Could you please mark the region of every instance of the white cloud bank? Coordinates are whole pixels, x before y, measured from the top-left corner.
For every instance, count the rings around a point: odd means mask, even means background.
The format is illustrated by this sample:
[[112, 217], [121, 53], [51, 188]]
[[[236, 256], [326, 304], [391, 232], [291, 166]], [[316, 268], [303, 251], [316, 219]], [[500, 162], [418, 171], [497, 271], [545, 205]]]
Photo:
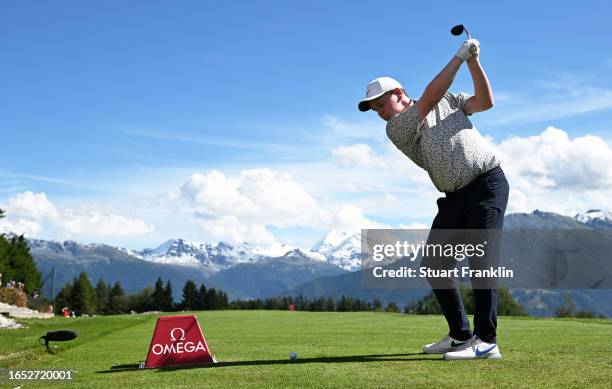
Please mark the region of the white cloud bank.
[[67, 238], [84, 236], [98, 238], [129, 236], [146, 234], [153, 231], [153, 227], [140, 220], [127, 217], [111, 210], [104, 210], [92, 205], [80, 205], [76, 209], [68, 208], [58, 208], [48, 199], [45, 193], [35, 193], [28, 191], [16, 194], [6, 204], [0, 204], [0, 208], [6, 210], [6, 217], [0, 220], [0, 230], [13, 232], [31, 237], [36, 237], [46, 231], [61, 231], [61, 234]]
[[338, 229], [345, 231], [357, 231], [363, 228], [378, 227], [383, 226], [367, 218], [359, 207], [349, 204], [336, 204], [324, 207], [288, 174], [264, 168], [243, 171], [237, 176], [229, 177], [218, 171], [212, 171], [205, 174], [195, 172], [177, 191], [171, 192], [170, 198], [185, 207], [198, 219], [203, 231], [215, 238], [237, 242], [246, 241], [259, 244], [275, 244], [275, 237], [269, 232], [268, 227], [281, 228], [303, 227], [307, 228]]
[[[500, 158], [511, 188], [509, 203], [507, 212], [532, 212], [535, 208], [572, 216], [591, 208], [612, 209], [612, 149], [601, 137], [589, 135], [571, 138], [566, 131], [554, 127], [548, 127], [538, 135], [523, 137], [513, 136], [496, 143], [491, 138], [487, 139]], [[395, 177], [387, 177], [388, 185], [378, 181], [377, 188], [385, 188], [378, 197], [373, 197], [362, 202], [367, 210], [377, 209], [374, 202], [380, 205], [378, 209], [393, 208], [394, 199], [397, 205], [394, 210], [405, 215], [418, 214], [419, 210], [417, 204], [426, 204], [435, 200], [436, 194], [427, 189], [432, 185], [423, 171], [392, 147], [385, 153], [377, 154], [361, 143], [332, 150], [335, 163], [344, 169], [351, 164], [355, 173], [361, 172], [363, 181], [374, 176], [372, 171], [363, 171], [363, 165], [380, 170], [376, 175], [380, 177], [390, 170], [400, 173]], [[342, 185], [347, 192], [354, 193], [365, 186], [349, 182]], [[394, 192], [391, 178], [395, 183], [402, 182], [404, 187], [412, 190], [408, 197], [400, 191], [401, 187], [396, 184]], [[363, 161], [384, 161], [381, 165], [367, 163]], [[376, 217], [376, 213], [368, 212]], [[358, 175], [352, 178], [358, 180]]]
[[553, 127], [548, 127], [539, 135], [527, 137], [510, 137], [494, 145], [502, 161], [502, 167], [507, 174], [511, 188], [508, 210], [512, 212], [531, 212], [536, 208], [571, 215], [592, 208], [612, 209], [612, 149], [602, 138], [590, 135], [572, 138], [563, 130]]

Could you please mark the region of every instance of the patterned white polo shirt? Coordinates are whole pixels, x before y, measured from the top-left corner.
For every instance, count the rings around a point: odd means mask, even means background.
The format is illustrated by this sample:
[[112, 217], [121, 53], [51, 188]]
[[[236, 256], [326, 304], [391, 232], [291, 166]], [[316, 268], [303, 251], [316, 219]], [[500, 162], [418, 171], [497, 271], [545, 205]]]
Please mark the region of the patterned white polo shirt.
[[388, 121], [386, 128], [387, 135], [397, 148], [401, 151], [420, 167], [427, 171], [433, 183], [440, 192], [453, 192], [463, 187], [480, 175], [500, 165], [499, 161], [485, 140], [479, 132], [472, 124], [463, 110], [464, 105], [470, 96], [466, 93], [454, 94], [447, 92], [440, 101], [428, 114], [420, 127], [417, 105], [415, 103], [405, 111], [397, 114]]

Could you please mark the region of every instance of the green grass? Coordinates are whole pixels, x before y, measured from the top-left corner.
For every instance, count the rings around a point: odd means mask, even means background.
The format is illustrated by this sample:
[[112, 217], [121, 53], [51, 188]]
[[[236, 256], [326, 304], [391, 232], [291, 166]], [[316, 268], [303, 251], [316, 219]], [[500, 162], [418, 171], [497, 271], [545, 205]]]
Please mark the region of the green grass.
[[[57, 318], [44, 321], [24, 320], [27, 329], [0, 330], [0, 367], [29, 369], [38, 368], [70, 368], [79, 371], [73, 388], [186, 387], [407, 387], [609, 387], [612, 380], [612, 321], [597, 319], [588, 320], [516, 318], [503, 317], [499, 319], [498, 343], [504, 359], [500, 361], [442, 361], [440, 356], [420, 354], [423, 343], [438, 340], [447, 330], [442, 316], [421, 316], [375, 313], [328, 313], [261, 311], [196, 312], [210, 348], [220, 363], [210, 368], [151, 369], [143, 370], [135, 368], [146, 356], [156, 320], [155, 316], [140, 315], [69, 319]], [[71, 328], [78, 330], [81, 336], [75, 341], [60, 343], [57, 355], [49, 355], [37, 343], [38, 337], [50, 329]], [[287, 356], [292, 350], [298, 353], [298, 359], [293, 363]]]

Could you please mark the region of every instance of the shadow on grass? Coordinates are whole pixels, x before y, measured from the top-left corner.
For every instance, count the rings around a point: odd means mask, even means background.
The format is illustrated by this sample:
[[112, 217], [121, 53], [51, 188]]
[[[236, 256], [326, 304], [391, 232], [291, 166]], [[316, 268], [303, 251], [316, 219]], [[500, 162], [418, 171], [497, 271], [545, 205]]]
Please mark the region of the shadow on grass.
[[[182, 370], [187, 369], [216, 368], [240, 366], [280, 365], [304, 364], [309, 363], [335, 363], [360, 362], [408, 361], [442, 361], [441, 355], [429, 355], [421, 353], [406, 353], [404, 354], [383, 354], [361, 355], [330, 357], [300, 358], [296, 360], [285, 359], [275, 360], [258, 360], [238, 361], [218, 362], [213, 364], [201, 365], [171, 366], [156, 368], [158, 372]], [[138, 364], [124, 364], [112, 366], [109, 370], [97, 371], [96, 373], [102, 374], [141, 370]]]

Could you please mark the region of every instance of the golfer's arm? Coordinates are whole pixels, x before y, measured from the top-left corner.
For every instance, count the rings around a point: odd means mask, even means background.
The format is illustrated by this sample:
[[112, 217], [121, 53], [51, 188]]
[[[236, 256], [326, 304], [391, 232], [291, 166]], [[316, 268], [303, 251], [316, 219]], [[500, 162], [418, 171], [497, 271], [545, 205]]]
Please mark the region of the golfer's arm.
[[493, 93], [490, 84], [477, 56], [467, 60], [468, 67], [473, 81], [474, 89], [474, 95], [465, 104], [463, 109], [466, 114], [470, 114], [487, 110], [493, 107], [494, 103]]
[[419, 114], [419, 122], [422, 122], [427, 115], [446, 93], [453, 81], [462, 63], [455, 55], [451, 60], [443, 69], [427, 86], [417, 103], [417, 106]]

